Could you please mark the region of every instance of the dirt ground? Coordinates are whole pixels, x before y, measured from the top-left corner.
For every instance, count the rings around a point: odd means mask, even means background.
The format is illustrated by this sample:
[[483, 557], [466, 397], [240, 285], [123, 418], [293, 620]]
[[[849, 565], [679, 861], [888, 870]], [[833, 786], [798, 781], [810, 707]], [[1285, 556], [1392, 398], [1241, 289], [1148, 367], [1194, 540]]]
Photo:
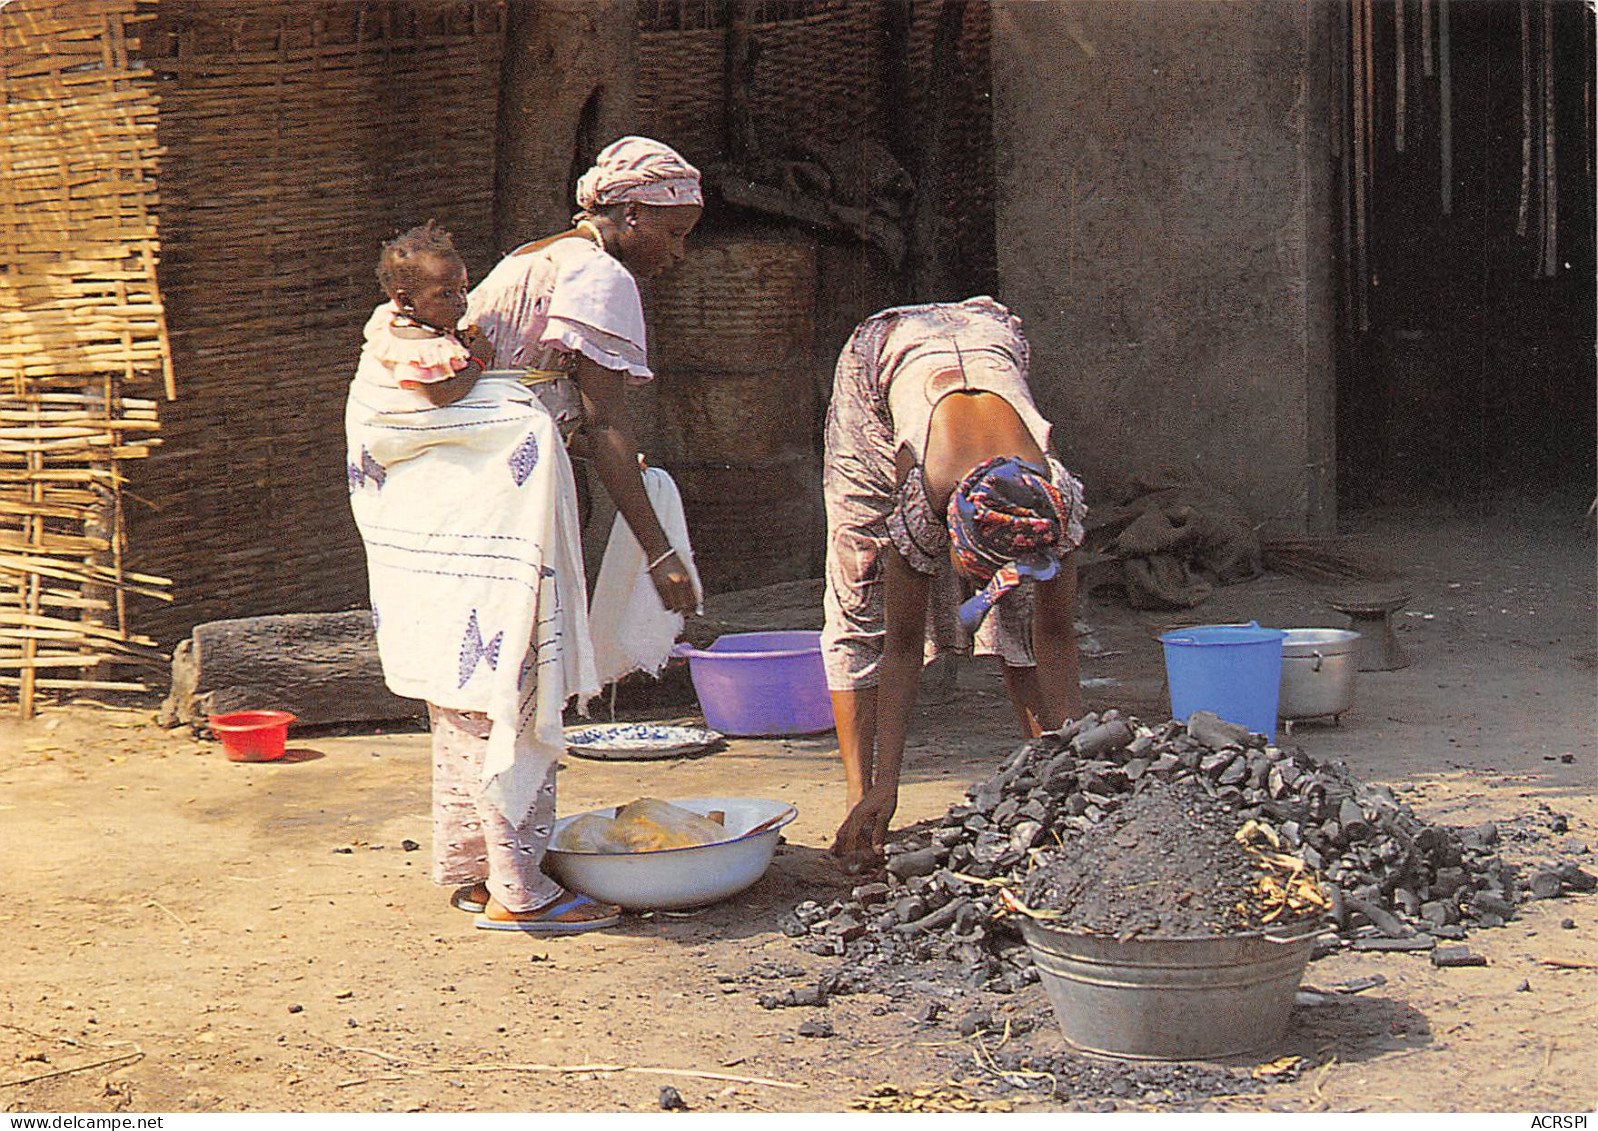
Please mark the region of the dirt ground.
[[[571, 761], [560, 780], [563, 813], [645, 796], [779, 796], [801, 810], [769, 874], [740, 898], [693, 914], [631, 917], [606, 934], [552, 941], [478, 931], [428, 882], [428, 750], [422, 733], [291, 736], [292, 756], [277, 764], [230, 764], [217, 746], [151, 725], [151, 712], [79, 706], [0, 726], [0, 948], [0, 1106], [9, 1111], [653, 1111], [667, 1083], [698, 1111], [836, 1111], [889, 1084], [935, 1110], [999, 1101], [1019, 1110], [1057, 1110], [1074, 1097], [995, 1087], [988, 1064], [1002, 1034], [961, 1035], [951, 1023], [920, 1024], [900, 1005], [871, 995], [835, 998], [824, 1009], [763, 1010], [756, 995], [826, 965], [777, 931], [777, 917], [804, 898], [827, 900], [851, 885], [824, 853], [844, 808], [832, 737], [736, 742], [712, 756], [663, 764]], [[1498, 513], [1366, 515], [1358, 521], [1414, 591], [1400, 624], [1411, 667], [1359, 676], [1355, 707], [1338, 725], [1302, 725], [1281, 739], [1391, 785], [1424, 816], [1461, 826], [1491, 819], [1542, 828], [1552, 812], [1568, 814], [1569, 833], [1543, 841], [1509, 838], [1504, 855], [1530, 862], [1597, 844], [1593, 541], [1579, 516], [1506, 507]], [[1531, 902], [1508, 926], [1471, 936], [1487, 967], [1437, 970], [1419, 955], [1342, 952], [1311, 964], [1305, 982], [1322, 989], [1380, 973], [1386, 984], [1296, 1011], [1285, 1052], [1306, 1057], [1299, 1072], [1259, 1093], [1205, 1100], [1206, 1111], [1589, 1111], [1598, 1105], [1598, 897]], [[1084, 662], [1088, 704], [1157, 719], [1167, 714], [1156, 629], [1177, 619], [1340, 626], [1322, 588], [1274, 575], [1220, 592], [1184, 618], [1085, 602], [1080, 613], [1107, 654]], [[954, 699], [918, 711], [899, 816], [904, 825], [939, 814], [1014, 745], [1013, 725], [995, 674], [967, 665]], [[1039, 1018], [1038, 1048], [1062, 1048], [1036, 985], [1005, 1005], [1006, 1016]], [[800, 1023], [824, 1013], [834, 1037], [797, 1036]], [[1114, 1101], [1121, 1110], [1160, 1107], [1135, 1096]]]

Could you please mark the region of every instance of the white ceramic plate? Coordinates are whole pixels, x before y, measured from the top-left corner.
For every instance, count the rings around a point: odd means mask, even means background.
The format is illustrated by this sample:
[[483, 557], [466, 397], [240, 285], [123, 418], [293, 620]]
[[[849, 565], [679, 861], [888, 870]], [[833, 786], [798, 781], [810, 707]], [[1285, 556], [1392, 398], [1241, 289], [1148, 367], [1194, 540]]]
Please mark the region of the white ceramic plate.
[[713, 730], [685, 726], [645, 723], [593, 725], [568, 729], [565, 734], [568, 751], [577, 756], [599, 760], [651, 760], [685, 756], [706, 751], [722, 741], [724, 736]]

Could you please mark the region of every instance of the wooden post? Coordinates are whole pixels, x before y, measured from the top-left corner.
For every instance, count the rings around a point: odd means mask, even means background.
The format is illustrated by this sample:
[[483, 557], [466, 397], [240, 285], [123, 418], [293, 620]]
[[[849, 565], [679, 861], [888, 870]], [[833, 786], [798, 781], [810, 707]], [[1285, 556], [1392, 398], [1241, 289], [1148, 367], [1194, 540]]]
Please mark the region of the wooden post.
[[751, 36], [748, 10], [744, 4], [734, 3], [730, 8], [724, 56], [724, 96], [726, 129], [725, 148], [729, 165], [740, 166], [754, 157], [756, 144], [749, 94], [752, 85], [754, 64], [758, 55], [758, 46]]
[[914, 168], [915, 190], [908, 265], [913, 302], [946, 301], [964, 296], [949, 293], [954, 281], [949, 265], [947, 224], [943, 215], [942, 187], [947, 147], [949, 110], [958, 64], [958, 49], [966, 8], [966, 0], [943, 0], [934, 28], [930, 67]]
[[[497, 125], [494, 215], [495, 249], [502, 256], [526, 242], [566, 230], [576, 209], [573, 194], [576, 182], [604, 146], [635, 131], [638, 40], [638, 0], [512, 0], [508, 8]], [[615, 510], [589, 467], [585, 488], [596, 502], [585, 519], [584, 539], [592, 577]], [[629, 395], [629, 412], [642, 444], [653, 426], [652, 390]]]
[[635, 129], [638, 16], [636, 0], [513, 0], [508, 10], [497, 127], [494, 218], [496, 250], [503, 255], [526, 241], [564, 230], [575, 209], [571, 189], [601, 147]]

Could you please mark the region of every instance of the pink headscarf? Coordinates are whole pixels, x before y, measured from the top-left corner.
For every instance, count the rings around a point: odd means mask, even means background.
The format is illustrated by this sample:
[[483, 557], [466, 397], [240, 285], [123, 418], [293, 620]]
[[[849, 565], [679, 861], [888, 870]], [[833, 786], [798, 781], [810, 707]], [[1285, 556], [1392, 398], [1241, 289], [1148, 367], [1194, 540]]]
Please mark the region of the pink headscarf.
[[703, 205], [700, 172], [669, 146], [649, 138], [629, 136], [612, 143], [599, 154], [593, 167], [580, 178], [576, 191], [576, 203], [586, 212], [620, 203], [633, 202], [654, 205]]

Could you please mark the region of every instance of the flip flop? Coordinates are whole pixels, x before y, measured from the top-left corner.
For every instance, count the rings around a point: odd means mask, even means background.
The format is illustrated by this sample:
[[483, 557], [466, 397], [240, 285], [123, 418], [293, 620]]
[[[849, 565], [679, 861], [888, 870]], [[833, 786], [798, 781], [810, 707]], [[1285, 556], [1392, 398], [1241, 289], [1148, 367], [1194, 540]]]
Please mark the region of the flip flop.
[[575, 895], [541, 911], [535, 919], [494, 920], [485, 914], [478, 914], [473, 921], [478, 929], [553, 935], [574, 934], [614, 926], [620, 921], [619, 909], [614, 913], [598, 918], [572, 921], [561, 918], [580, 908], [614, 906], [601, 904], [586, 895]]
[[472, 914], [482, 914], [486, 909], [486, 899], [480, 898], [475, 894], [479, 889], [486, 891], [486, 887], [481, 881], [473, 884], [468, 884], [456, 889], [452, 894], [450, 902], [453, 907]]

